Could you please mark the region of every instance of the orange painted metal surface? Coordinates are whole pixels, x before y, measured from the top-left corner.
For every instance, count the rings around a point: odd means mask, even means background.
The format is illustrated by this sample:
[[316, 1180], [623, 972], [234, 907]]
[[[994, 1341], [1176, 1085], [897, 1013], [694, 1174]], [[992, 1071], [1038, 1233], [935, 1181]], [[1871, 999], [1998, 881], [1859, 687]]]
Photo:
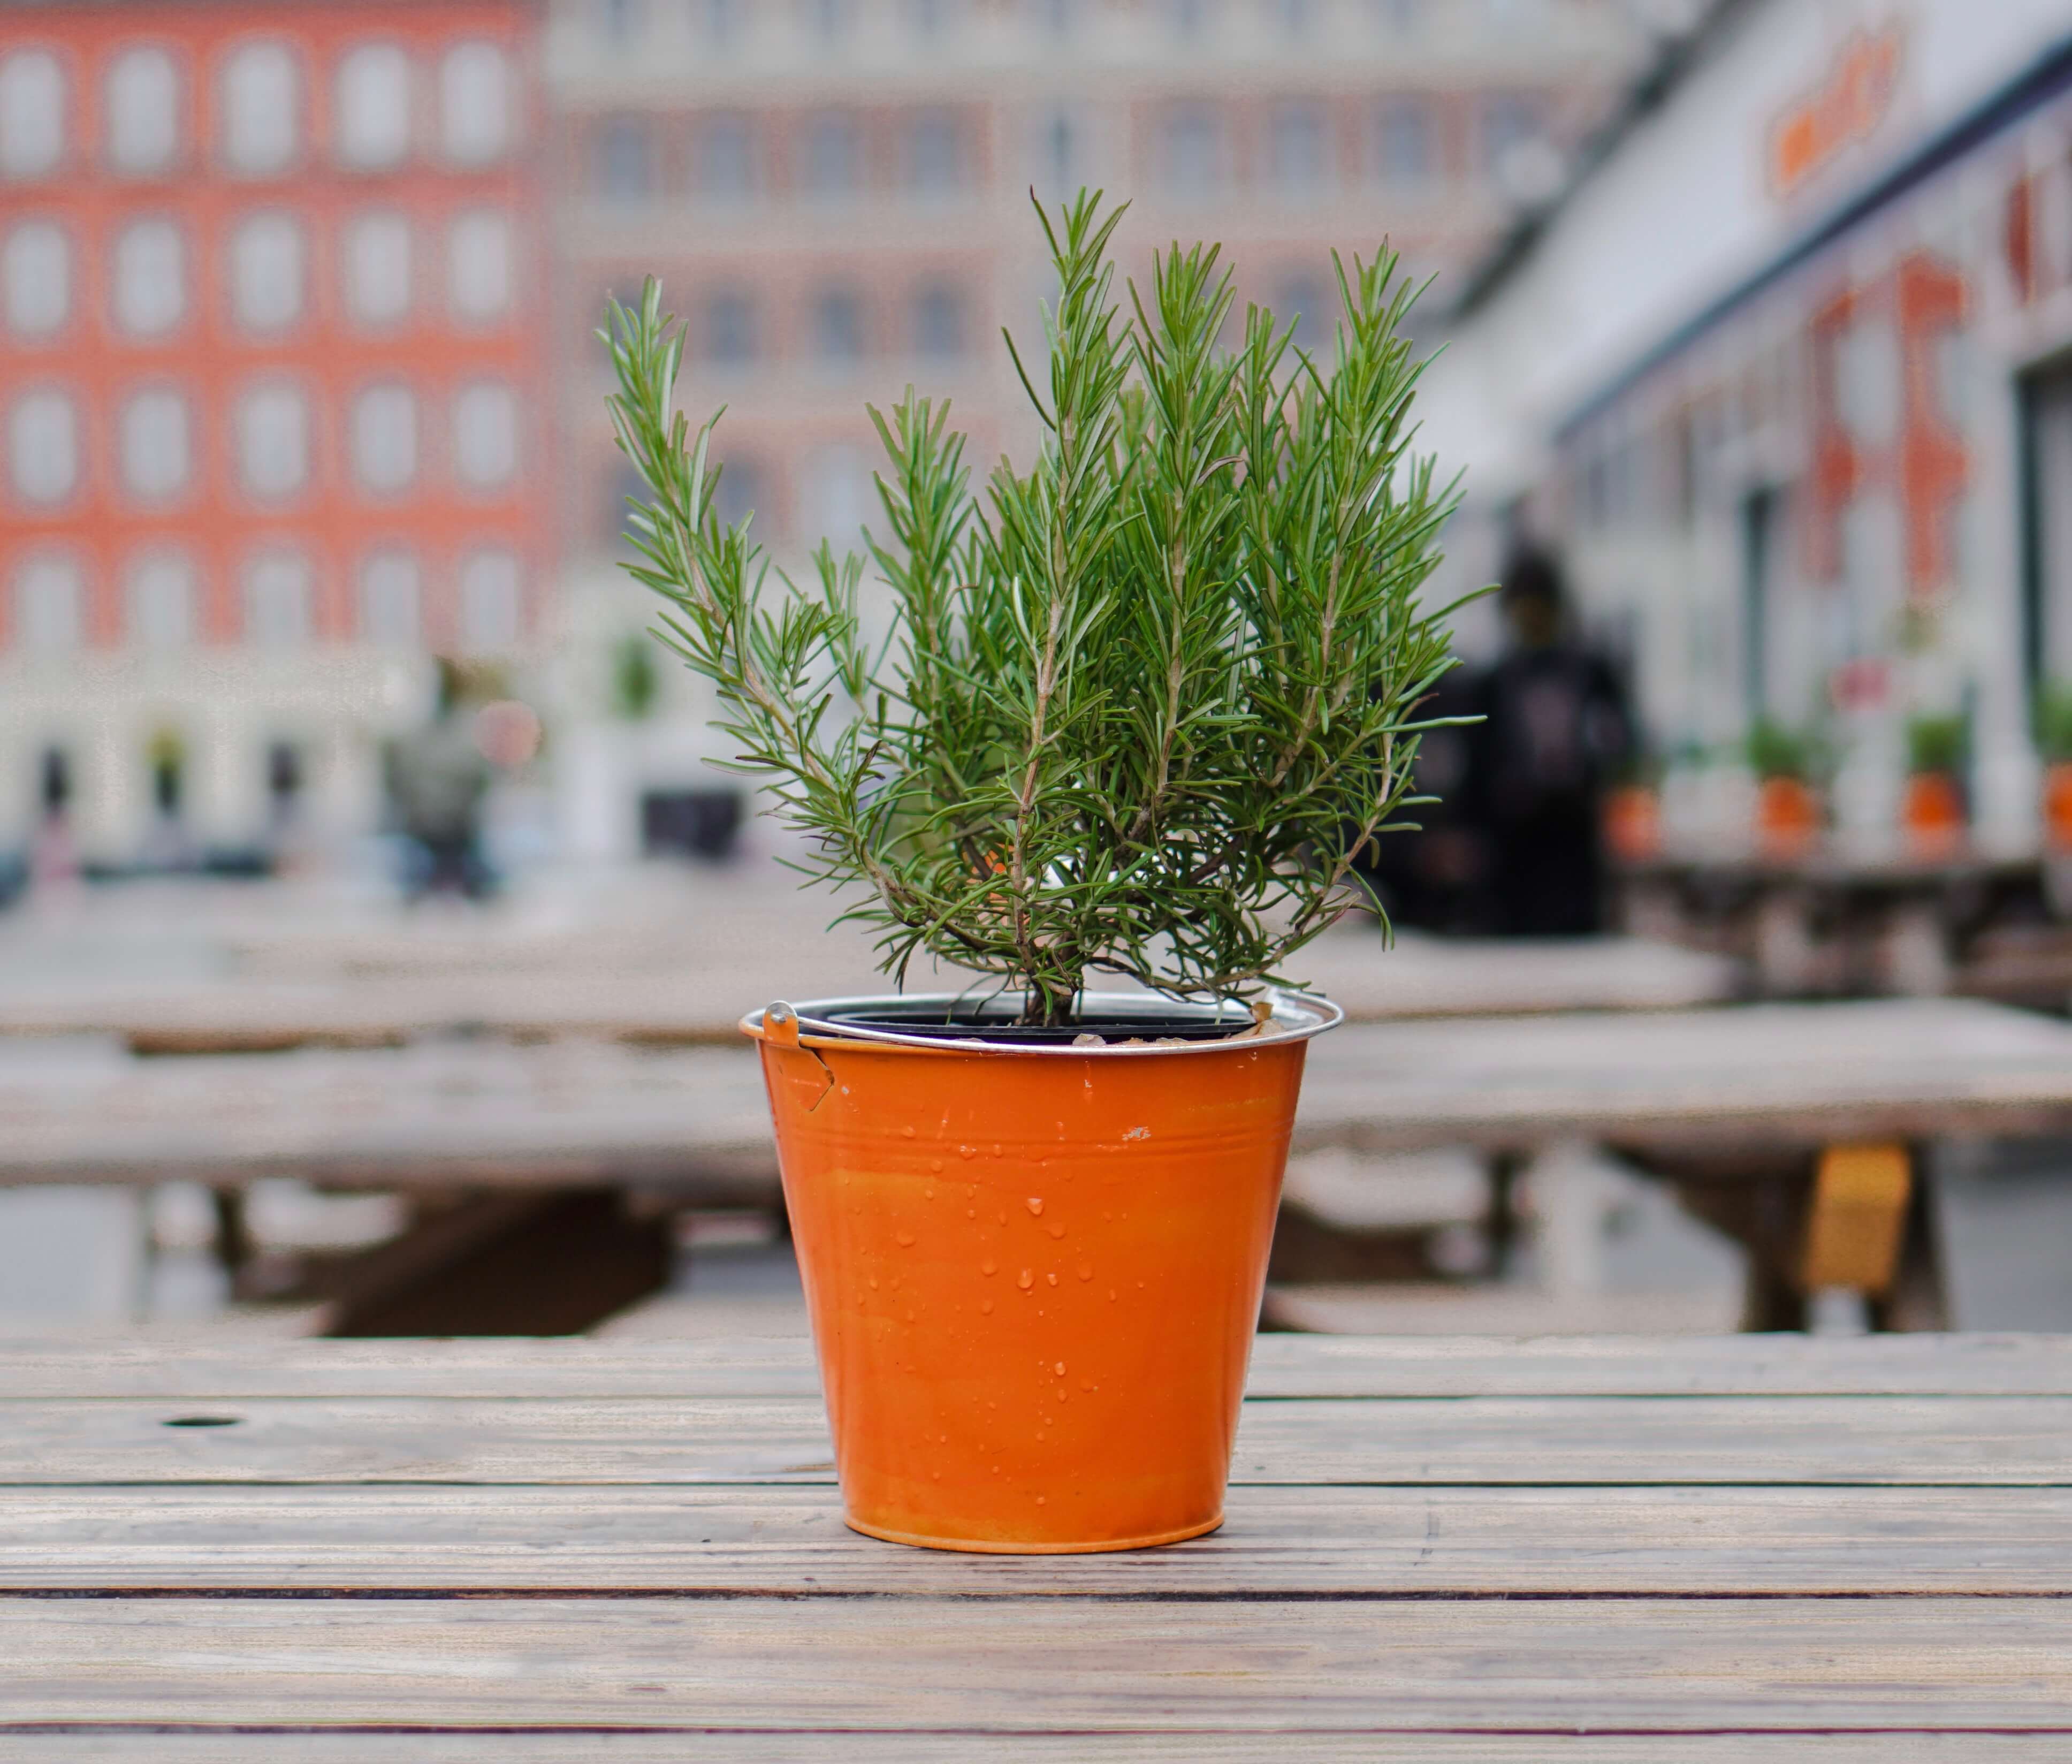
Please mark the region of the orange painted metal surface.
[[1955, 847], [1961, 841], [1965, 829], [1965, 810], [1962, 795], [1956, 779], [1942, 772], [1919, 772], [1907, 779], [1902, 810], [1903, 824], [1909, 844], [1919, 856], [1939, 855]]
[[1799, 779], [1777, 775], [1762, 781], [1755, 803], [1758, 841], [1765, 853], [1774, 855], [1795, 854], [1811, 845], [1821, 828], [1822, 815], [1820, 800], [1812, 788]]
[[2047, 837], [2053, 847], [2060, 850], [2072, 849], [2072, 762], [2058, 760], [2046, 768], [2044, 783], [2044, 824]]
[[1303, 1066], [1305, 1041], [1214, 1043], [1151, 1053], [906, 1047], [816, 1035], [783, 1046], [757, 1025], [785, 1189], [818, 1351], [849, 1523], [870, 1536], [933, 1547], [1009, 1554], [1139, 1548], [1198, 1535], [1218, 1526]]

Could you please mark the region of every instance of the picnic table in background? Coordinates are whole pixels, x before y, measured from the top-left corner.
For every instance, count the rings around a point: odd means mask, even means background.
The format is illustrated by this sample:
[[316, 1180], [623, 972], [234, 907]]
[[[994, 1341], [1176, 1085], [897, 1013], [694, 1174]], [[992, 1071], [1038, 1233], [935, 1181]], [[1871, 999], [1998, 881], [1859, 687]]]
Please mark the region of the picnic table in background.
[[[527, 1332], [547, 1326], [509, 1308], [582, 1297], [572, 1282], [541, 1280], [539, 1268], [600, 1269], [590, 1301], [629, 1302], [666, 1277], [668, 1214], [677, 1207], [776, 1205], [776, 1174], [755, 1054], [746, 1046], [655, 1049], [570, 1039], [526, 1044], [486, 1038], [399, 1047], [143, 1059], [108, 1046], [95, 1058], [0, 1049], [0, 1182], [199, 1181], [228, 1189], [262, 1175], [295, 1175], [327, 1186], [394, 1190], [430, 1199], [424, 1234], [370, 1252], [359, 1298], [339, 1289], [343, 1327], [368, 1333]], [[1679, 1185], [1696, 1207], [1750, 1245], [1778, 1308], [1826, 1286], [1881, 1295], [1898, 1277], [1921, 1148], [1948, 1138], [2072, 1132], [2072, 1025], [1971, 1001], [1897, 1001], [1364, 1023], [1322, 1037], [1313, 1050], [1294, 1140], [1297, 1153], [1338, 1145], [1375, 1153], [1464, 1144], [1486, 1152], [1501, 1178], [1538, 1149], [1573, 1140], [1608, 1144]], [[551, 1310], [552, 1327], [581, 1327], [595, 1318]]]
[[0, 1359], [0, 1753], [44, 1759], [441, 1761], [1222, 1758], [1720, 1764], [1770, 1756], [1837, 1764], [1906, 1757], [2044, 1764], [2072, 1750], [2072, 1656], [2062, 1643], [2072, 1562], [2072, 1341], [2040, 1337], [1416, 1342], [1278, 1336], [1257, 1341], [1223, 1530], [1184, 1545], [1128, 1555], [1035, 1559], [957, 1556], [871, 1541], [842, 1528], [814, 1369], [803, 1343], [302, 1343], [230, 1356], [15, 1343]]
[[[825, 903], [794, 894], [779, 903], [738, 903], [641, 936], [608, 929], [517, 936], [495, 929], [439, 925], [285, 940], [234, 952], [217, 970], [146, 981], [56, 976], [0, 992], [0, 1038], [103, 1033], [146, 1054], [274, 1051], [306, 1046], [382, 1046], [462, 1030], [526, 1040], [583, 1036], [657, 1046], [733, 1045], [742, 1014], [772, 1000], [852, 996], [890, 990], [865, 936], [853, 926], [828, 930]], [[1361, 918], [1335, 927], [1304, 953], [1301, 972], [1340, 1004], [1352, 1021], [1598, 1009], [1671, 1009], [1720, 1002], [1736, 996], [1740, 970], [1726, 958], [1635, 940], [1605, 939], [1524, 945], [1404, 935], [1392, 950], [1374, 923]], [[990, 990], [980, 977], [915, 969], [911, 991]]]

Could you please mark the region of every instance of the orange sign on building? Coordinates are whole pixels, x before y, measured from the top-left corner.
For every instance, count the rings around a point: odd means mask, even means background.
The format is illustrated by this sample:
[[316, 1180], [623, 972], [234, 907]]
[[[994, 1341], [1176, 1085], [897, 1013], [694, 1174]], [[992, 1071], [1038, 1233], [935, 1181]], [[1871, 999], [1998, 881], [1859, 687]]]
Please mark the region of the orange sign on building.
[[1874, 32], [1856, 31], [1844, 43], [1834, 64], [1816, 86], [1791, 104], [1774, 124], [1768, 138], [1769, 183], [1779, 196], [1790, 196], [1851, 146], [1874, 134], [1889, 113], [1897, 87], [1903, 48], [1903, 32], [1894, 24]]

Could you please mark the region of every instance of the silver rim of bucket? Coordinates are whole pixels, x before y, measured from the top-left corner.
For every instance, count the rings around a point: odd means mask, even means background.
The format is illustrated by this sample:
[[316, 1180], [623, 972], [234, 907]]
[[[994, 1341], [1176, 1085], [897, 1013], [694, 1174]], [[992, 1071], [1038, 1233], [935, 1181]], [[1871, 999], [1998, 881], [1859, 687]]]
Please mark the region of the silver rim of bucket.
[[[1250, 1007], [1234, 999], [1209, 1005], [1148, 993], [1091, 993], [1082, 995], [1082, 1009], [1120, 1027], [1133, 1017], [1170, 1018], [1176, 1014], [1198, 1015], [1204, 1024], [1227, 1022], [1234, 1033], [1223, 1038], [1126, 1045], [1111, 1039], [1102, 1046], [992, 1042], [981, 1038], [912, 1034], [831, 1019], [825, 1013], [878, 1005], [902, 1009], [940, 1006], [946, 1014], [971, 1002], [972, 993], [863, 995], [791, 1004], [779, 1001], [750, 1013], [741, 1020], [741, 1028], [753, 1037], [767, 1038], [787, 1013], [795, 1018], [800, 1038], [833, 1042], [875, 1044], [933, 1051], [1079, 1059], [1109, 1055], [1133, 1057], [1240, 1051], [1311, 1038], [1344, 1021], [1343, 1009], [1318, 994], [1271, 989], [1262, 996], [1271, 1011], [1263, 1032], [1248, 1035], [1243, 1030], [1255, 1021]], [[996, 994], [993, 1001], [1015, 1002], [1022, 994]]]

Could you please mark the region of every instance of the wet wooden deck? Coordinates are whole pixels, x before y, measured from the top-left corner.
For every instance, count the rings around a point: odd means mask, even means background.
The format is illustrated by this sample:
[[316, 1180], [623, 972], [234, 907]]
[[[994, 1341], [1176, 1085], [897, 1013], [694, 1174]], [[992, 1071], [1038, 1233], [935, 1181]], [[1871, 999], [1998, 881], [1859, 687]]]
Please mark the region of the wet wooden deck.
[[53, 1345], [0, 1351], [0, 1757], [100, 1760], [661, 1760], [1215, 1759], [1692, 1761], [2056, 1760], [2072, 1754], [2072, 1340], [1951, 1337], [1505, 1343], [1264, 1337], [1259, 1342], [1225, 1529], [1209, 1539], [1138, 1556], [1036, 1560], [956, 1557], [870, 1542], [841, 1527], [813, 1370], [803, 1343], [298, 1343], [234, 1359]]

